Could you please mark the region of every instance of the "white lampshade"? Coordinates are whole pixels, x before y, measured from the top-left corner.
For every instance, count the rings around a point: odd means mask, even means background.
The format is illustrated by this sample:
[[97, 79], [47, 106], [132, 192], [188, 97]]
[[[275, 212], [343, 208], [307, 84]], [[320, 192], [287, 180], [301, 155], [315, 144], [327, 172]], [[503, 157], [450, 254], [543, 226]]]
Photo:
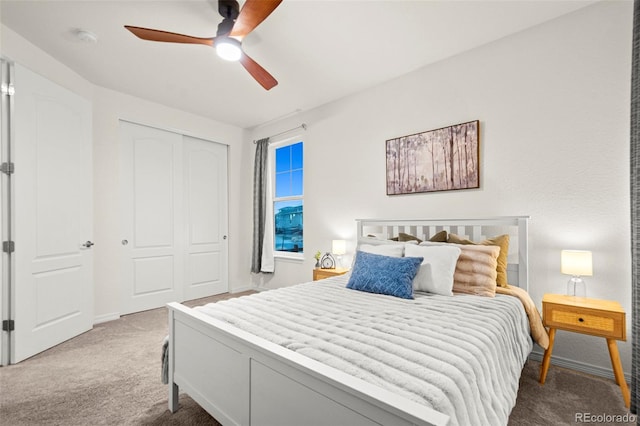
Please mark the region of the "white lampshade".
[[569, 275], [580, 276], [592, 276], [592, 251], [576, 250], [561, 250], [561, 273]]
[[346, 241], [344, 240], [333, 240], [332, 243], [332, 253], [339, 256], [344, 255], [346, 252]]

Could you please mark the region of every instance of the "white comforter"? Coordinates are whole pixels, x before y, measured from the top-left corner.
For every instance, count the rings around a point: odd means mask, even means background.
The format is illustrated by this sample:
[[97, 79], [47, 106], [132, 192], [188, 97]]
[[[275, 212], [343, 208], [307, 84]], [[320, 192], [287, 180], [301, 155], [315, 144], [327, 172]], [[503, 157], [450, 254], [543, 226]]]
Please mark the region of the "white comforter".
[[449, 415], [453, 425], [506, 425], [516, 399], [520, 374], [532, 346], [527, 317], [520, 301], [515, 297], [498, 295], [494, 298], [466, 295], [450, 297], [417, 293], [414, 301], [346, 289], [347, 276], [342, 276], [224, 301], [196, 308], [208, 314], [282, 346]]

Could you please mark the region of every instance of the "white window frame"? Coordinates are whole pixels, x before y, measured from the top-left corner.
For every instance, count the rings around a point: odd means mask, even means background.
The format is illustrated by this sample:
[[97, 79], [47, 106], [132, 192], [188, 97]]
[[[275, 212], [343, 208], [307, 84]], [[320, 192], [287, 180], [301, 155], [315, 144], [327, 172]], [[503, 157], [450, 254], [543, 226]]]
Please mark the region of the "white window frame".
[[[272, 237], [274, 258], [296, 260], [304, 261], [304, 243], [305, 227], [303, 218], [303, 252], [301, 253], [275, 250], [275, 209], [273, 208], [276, 201], [296, 200], [298, 199], [302, 200], [303, 210], [304, 215], [305, 172], [306, 162], [305, 160], [306, 156], [304, 152], [304, 140], [301, 134], [300, 134], [269, 143], [269, 155], [271, 180], [270, 197], [269, 201], [272, 207], [272, 214], [273, 226], [270, 230]], [[275, 153], [276, 149], [295, 144], [300, 142], [303, 144], [303, 163], [302, 167], [303, 173], [303, 187], [301, 196], [281, 197], [276, 199], [275, 194], [276, 178], [275, 180], [276, 169], [275, 165], [276, 157]]]

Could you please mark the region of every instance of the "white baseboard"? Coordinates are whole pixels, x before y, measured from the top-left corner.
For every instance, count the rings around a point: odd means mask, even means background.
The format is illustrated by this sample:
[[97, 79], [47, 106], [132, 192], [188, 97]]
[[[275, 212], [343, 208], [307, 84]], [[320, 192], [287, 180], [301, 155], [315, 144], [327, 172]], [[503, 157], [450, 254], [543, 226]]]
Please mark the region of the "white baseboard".
[[106, 322], [116, 320], [120, 318], [120, 313], [118, 312], [113, 312], [115, 313], [111, 313], [100, 315], [95, 317], [94, 320], [93, 324], [95, 325]]
[[234, 294], [251, 290], [253, 290], [253, 287], [250, 285], [246, 285], [246, 286], [235, 288], [234, 289], [229, 291], [229, 293]]
[[[593, 375], [610, 379], [615, 380], [615, 376], [611, 367], [605, 368], [561, 357], [553, 356], [552, 354], [551, 361], [551, 365], [555, 365], [561, 367]], [[543, 352], [539, 352], [534, 349], [529, 356], [530, 360], [541, 362], [543, 357]], [[630, 382], [630, 373], [625, 372], [625, 381]]]

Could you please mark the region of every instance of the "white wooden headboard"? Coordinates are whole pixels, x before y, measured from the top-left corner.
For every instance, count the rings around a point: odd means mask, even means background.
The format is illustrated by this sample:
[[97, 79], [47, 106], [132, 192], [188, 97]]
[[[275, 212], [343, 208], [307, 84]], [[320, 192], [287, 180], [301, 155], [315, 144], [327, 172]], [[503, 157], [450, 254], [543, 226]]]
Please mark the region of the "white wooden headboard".
[[509, 235], [510, 239], [507, 272], [509, 284], [520, 287], [528, 291], [528, 222], [529, 216], [510, 216], [504, 217], [469, 219], [419, 219], [415, 220], [381, 219], [357, 219], [357, 236], [358, 240], [371, 234], [384, 239], [389, 239], [396, 236], [401, 232], [413, 235], [423, 240], [427, 240], [436, 233], [442, 230], [476, 241], [481, 241], [487, 238], [505, 234]]

